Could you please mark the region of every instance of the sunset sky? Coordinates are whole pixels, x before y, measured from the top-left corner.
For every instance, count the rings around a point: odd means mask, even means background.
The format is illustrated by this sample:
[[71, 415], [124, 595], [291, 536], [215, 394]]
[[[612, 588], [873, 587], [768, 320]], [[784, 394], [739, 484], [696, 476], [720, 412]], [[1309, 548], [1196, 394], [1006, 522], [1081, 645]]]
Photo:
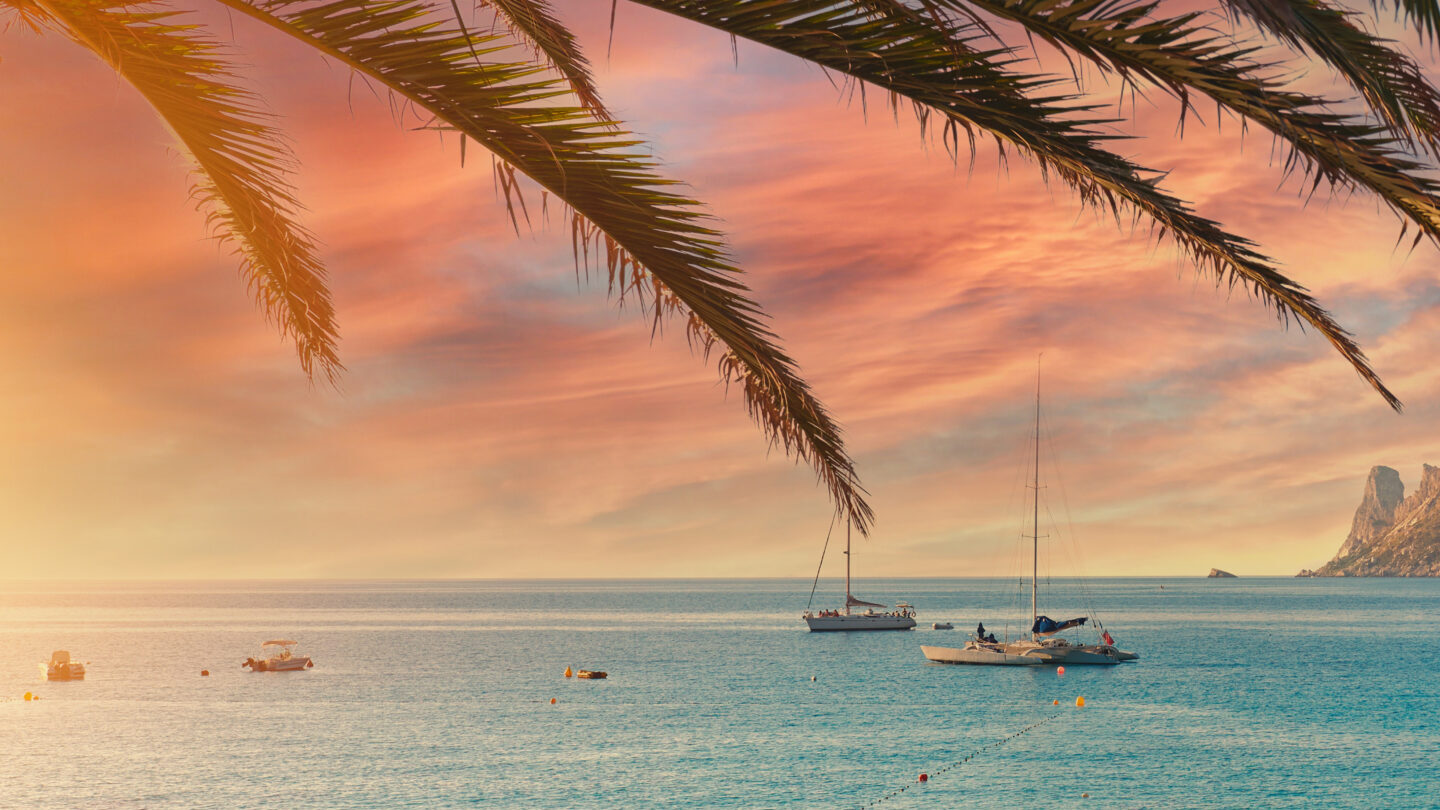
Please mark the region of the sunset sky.
[[[340, 391], [309, 384], [189, 202], [186, 168], [147, 104], [98, 60], [58, 36], [0, 33], [0, 496], [0, 578], [811, 576], [832, 511], [811, 471], [774, 451], [677, 330], [653, 342], [645, 318], [608, 300], [603, 280], [577, 284], [567, 224], [558, 216], [514, 235], [483, 156], [397, 124], [387, 103], [344, 69], [251, 24], [232, 21], [252, 83], [281, 117], [301, 164], [296, 181], [330, 272], [348, 369]], [[1169, 175], [1165, 186], [1257, 242], [1355, 332], [1407, 412], [1397, 415], [1316, 335], [1283, 329], [1260, 304], [1199, 277], [1174, 251], [1082, 208], [1018, 157], [1001, 169], [991, 147], [957, 167], [903, 113], [896, 122], [873, 94], [868, 117], [814, 67], [742, 41], [737, 65], [727, 36], [623, 2], [607, 58], [609, 1], [560, 0], [588, 49], [605, 99], [718, 217], [776, 331], [844, 429], [878, 518], [872, 538], [856, 543], [859, 575], [1011, 575], [1037, 352], [1044, 351], [1046, 405], [1060, 479], [1047, 467], [1052, 496], [1064, 495], [1082, 557], [1078, 569], [1057, 556], [1054, 575], [1203, 575], [1212, 565], [1244, 575], [1287, 575], [1329, 560], [1344, 539], [1371, 465], [1392, 465], [1413, 488], [1422, 462], [1440, 463], [1440, 250], [1394, 248], [1400, 224], [1367, 196], [1301, 199], [1262, 130], [1214, 120], [1213, 107], [1175, 139], [1177, 105], [1155, 90], [1123, 131], [1145, 137], [1115, 148]], [[1305, 86], [1342, 94], [1316, 66]]]

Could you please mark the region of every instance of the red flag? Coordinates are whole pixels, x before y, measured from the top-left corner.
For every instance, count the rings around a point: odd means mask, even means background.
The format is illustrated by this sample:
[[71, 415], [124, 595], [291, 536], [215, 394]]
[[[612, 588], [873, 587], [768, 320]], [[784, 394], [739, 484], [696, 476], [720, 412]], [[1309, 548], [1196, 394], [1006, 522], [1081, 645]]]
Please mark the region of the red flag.
[[1115, 643], [1108, 631], [1104, 631], [1102, 637], [1103, 641], [1108, 645], [1114, 645]]

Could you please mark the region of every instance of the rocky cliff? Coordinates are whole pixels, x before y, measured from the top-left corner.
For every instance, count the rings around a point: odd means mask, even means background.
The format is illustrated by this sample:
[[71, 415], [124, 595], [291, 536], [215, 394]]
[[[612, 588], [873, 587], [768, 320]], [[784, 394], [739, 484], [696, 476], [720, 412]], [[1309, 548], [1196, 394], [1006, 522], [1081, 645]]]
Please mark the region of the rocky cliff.
[[1212, 568], [1207, 576], [1210, 578], [1236, 578], [1235, 574], [1220, 569]]
[[1409, 497], [1404, 497], [1404, 487], [1396, 470], [1378, 465], [1370, 471], [1360, 506], [1356, 512], [1350, 533], [1334, 559], [1317, 571], [1302, 571], [1300, 576], [1440, 576], [1440, 468], [1425, 464], [1420, 485]]

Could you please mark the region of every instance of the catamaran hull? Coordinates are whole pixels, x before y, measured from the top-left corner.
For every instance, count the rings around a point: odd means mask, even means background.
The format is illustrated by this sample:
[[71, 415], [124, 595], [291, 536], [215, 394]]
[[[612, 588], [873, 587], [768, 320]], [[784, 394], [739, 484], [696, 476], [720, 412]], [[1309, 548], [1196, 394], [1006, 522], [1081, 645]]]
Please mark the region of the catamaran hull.
[[913, 618], [896, 616], [867, 616], [862, 613], [846, 616], [806, 617], [805, 620], [811, 632], [892, 630], [911, 630], [917, 625]]
[[1038, 666], [1046, 663], [1037, 656], [1025, 655], [1016, 655], [1003, 652], [983, 649], [968, 649], [922, 645], [921, 649], [926, 658], [933, 662], [946, 664], [1004, 666]]
[[1113, 665], [1125, 661], [1136, 660], [1140, 657], [1137, 654], [1119, 650], [1107, 645], [1086, 645], [1066, 650], [1054, 656], [1054, 660], [1048, 663], [1064, 665]]

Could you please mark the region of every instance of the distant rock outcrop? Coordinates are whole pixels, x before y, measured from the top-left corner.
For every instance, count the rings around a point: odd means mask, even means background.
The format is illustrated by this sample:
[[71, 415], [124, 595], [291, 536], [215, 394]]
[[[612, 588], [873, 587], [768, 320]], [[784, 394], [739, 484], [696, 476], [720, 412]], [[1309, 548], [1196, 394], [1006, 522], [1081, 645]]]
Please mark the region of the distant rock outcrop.
[[1334, 559], [1317, 571], [1302, 570], [1298, 576], [1440, 576], [1440, 468], [1424, 464], [1420, 486], [1407, 499], [1398, 473], [1389, 467], [1377, 466], [1370, 471], [1362, 501], [1356, 512], [1350, 533]]
[[1235, 574], [1215, 568], [1212, 568], [1207, 576], [1210, 578], [1236, 578]]

